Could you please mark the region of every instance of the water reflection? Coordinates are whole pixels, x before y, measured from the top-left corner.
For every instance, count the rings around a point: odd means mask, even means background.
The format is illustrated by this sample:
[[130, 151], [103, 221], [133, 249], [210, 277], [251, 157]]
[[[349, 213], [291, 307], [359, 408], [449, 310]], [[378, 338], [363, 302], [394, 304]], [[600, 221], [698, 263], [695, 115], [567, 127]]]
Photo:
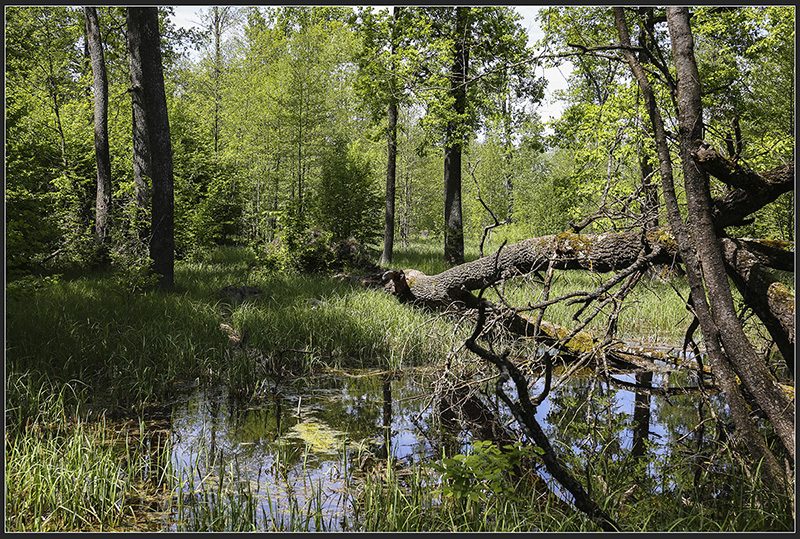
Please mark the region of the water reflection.
[[[645, 443], [650, 437], [650, 421], [651, 415], [650, 411], [651, 401], [650, 393], [645, 392], [635, 394], [634, 401], [632, 440], [631, 456], [638, 458], [644, 456], [646, 444]], [[650, 389], [653, 376], [653, 372], [636, 373], [636, 384], [643, 388]]]
[[362, 373], [348, 376], [319, 376], [285, 382], [260, 404], [243, 407], [230, 398], [225, 388], [198, 389], [173, 410], [172, 462], [186, 484], [194, 484], [196, 494], [201, 484], [216, 481], [235, 466], [237, 473], [249, 478], [255, 494], [264, 506], [264, 514], [288, 514], [293, 499], [301, 503], [321, 503], [326, 527], [333, 526], [347, 510], [347, 501], [343, 495], [346, 469], [387, 457], [390, 451], [395, 458], [405, 462], [427, 459], [433, 455], [431, 446], [413, 423], [420, 416], [425, 420], [425, 389], [420, 384], [419, 376]]
[[[172, 411], [172, 463], [188, 486], [183, 494], [190, 499], [204, 486], [227, 476], [244, 478], [261, 506], [256, 514], [273, 520], [289, 513], [293, 502], [302, 513], [313, 505], [323, 511], [323, 522], [310, 525], [312, 529], [341, 529], [341, 523], [351, 510], [346, 486], [360, 475], [359, 469], [384, 460], [390, 454], [402, 465], [439, 458], [442, 445], [432, 437], [430, 381], [424, 371], [401, 374], [370, 372], [330, 374], [282, 382], [259, 402], [245, 407], [230, 398], [225, 388], [198, 388]], [[663, 397], [617, 389], [592, 376], [571, 378], [558, 384], [537, 410], [537, 418], [560, 453], [587, 463], [587, 474], [598, 455], [623, 462], [626, 458], [668, 454], [670, 445], [688, 434], [697, 424], [697, 400], [689, 396]], [[664, 373], [618, 373], [614, 377], [646, 388], [687, 383], [680, 375]], [[278, 521], [260, 524], [266, 528], [282, 526]], [[504, 422], [512, 420], [509, 415], [499, 417]], [[702, 431], [695, 431], [695, 439], [702, 438]], [[538, 393], [543, 388], [534, 386], [532, 393]]]

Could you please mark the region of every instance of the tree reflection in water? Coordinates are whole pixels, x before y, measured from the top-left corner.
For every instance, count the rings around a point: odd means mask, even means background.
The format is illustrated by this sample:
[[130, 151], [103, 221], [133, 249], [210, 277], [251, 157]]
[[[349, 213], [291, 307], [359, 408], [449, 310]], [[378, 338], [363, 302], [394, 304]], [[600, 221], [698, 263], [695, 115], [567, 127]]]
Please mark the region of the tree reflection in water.
[[[239, 474], [258, 486], [257, 498], [279, 505], [289, 491], [301, 505], [312, 501], [303, 498], [307, 484], [319, 486], [326, 494], [320, 498], [332, 522], [340, 522], [343, 505], [344, 470], [356, 470], [360, 459], [369, 454], [374, 462], [384, 462], [389, 454], [400, 466], [441, 458], [441, 440], [435, 440], [435, 424], [429, 409], [431, 385], [424, 371], [399, 373], [366, 371], [285, 380], [260, 399], [244, 403], [230, 399], [225, 388], [200, 388], [174, 408], [172, 416], [172, 463], [178, 471], [213, 474], [235, 462]], [[712, 405], [716, 415], [724, 419], [725, 413], [713, 395], [664, 397], [616, 389], [587, 372], [558, 383], [537, 410], [537, 416], [559, 455], [596, 496], [615, 492], [635, 479], [642, 488], [670, 489], [675, 481], [702, 482], [705, 476], [693, 472], [711, 460], [710, 437], [697, 413], [708, 415]], [[616, 374], [615, 376], [644, 388], [688, 385], [684, 375], [657, 373]], [[687, 465], [680, 451], [691, 440], [695, 465], [681, 477], [673, 468]], [[262, 471], [278, 466], [283, 471], [264, 482]], [[661, 474], [672, 466], [671, 479], [665, 482]], [[314, 444], [313, 435], [326, 436]], [[511, 416], [500, 416], [501, 421], [510, 422]]]

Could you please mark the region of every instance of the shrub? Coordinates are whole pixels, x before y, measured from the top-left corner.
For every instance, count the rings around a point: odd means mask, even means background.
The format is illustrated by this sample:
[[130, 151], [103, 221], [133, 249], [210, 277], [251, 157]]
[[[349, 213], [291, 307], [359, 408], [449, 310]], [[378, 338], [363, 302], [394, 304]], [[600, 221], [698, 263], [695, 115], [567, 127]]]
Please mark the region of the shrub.
[[381, 217], [382, 199], [369, 162], [355, 147], [349, 147], [345, 141], [340, 140], [330, 147], [323, 162], [322, 177], [311, 205], [316, 221], [322, 229], [330, 231], [333, 241], [345, 241], [352, 237], [362, 243], [368, 243], [381, 235]]

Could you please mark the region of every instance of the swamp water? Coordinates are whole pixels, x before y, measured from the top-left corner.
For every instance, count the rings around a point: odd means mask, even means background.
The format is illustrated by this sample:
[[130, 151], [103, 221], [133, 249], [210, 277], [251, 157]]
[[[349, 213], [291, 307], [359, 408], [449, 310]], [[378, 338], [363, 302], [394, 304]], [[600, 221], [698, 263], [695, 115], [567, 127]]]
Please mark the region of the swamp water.
[[[269, 383], [258, 402], [244, 406], [231, 399], [226, 388], [194, 388], [174, 405], [171, 417], [170, 462], [182, 486], [172, 499], [172, 518], [161, 529], [184, 530], [207, 524], [215, 515], [208, 516], [209, 505], [239, 506], [244, 520], [255, 521], [259, 530], [353, 530], [358, 482], [385, 464], [390, 455], [396, 470], [408, 469], [412, 464], [436, 460], [442, 455], [431, 416], [432, 378], [442, 373], [423, 370], [411, 370], [392, 376], [374, 371], [335, 373]], [[555, 387], [537, 411], [537, 418], [554, 444], [570, 447], [575, 454], [590, 454], [611, 439], [619, 451], [664, 454], [676, 439], [687, 436], [697, 423], [697, 408], [687, 396], [664, 397], [636, 395], [629, 391], [611, 391], [591, 377], [573, 377]], [[650, 375], [618, 374], [614, 378], [631, 383], [644, 380], [654, 386], [666, 385], [668, 374], [654, 373]], [[460, 445], [465, 453], [470, 445], [469, 433], [461, 432]], [[431, 488], [435, 488], [435, 474], [431, 473]], [[558, 484], [550, 484], [559, 493]]]

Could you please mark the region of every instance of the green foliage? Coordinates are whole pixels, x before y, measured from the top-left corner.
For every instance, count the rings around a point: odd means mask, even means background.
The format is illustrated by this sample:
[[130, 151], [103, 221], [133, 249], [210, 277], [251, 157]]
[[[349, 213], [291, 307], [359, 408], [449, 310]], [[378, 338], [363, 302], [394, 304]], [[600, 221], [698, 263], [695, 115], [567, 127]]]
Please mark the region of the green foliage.
[[216, 245], [226, 245], [233, 244], [239, 237], [241, 232], [242, 198], [241, 190], [237, 188], [235, 180], [230, 177], [226, 178], [216, 178], [211, 181], [208, 190], [193, 216], [192, 225], [193, 235], [197, 248], [205, 248]]
[[48, 215], [48, 195], [38, 194], [22, 189], [18, 190], [13, 188], [6, 189], [6, 240], [5, 244], [6, 260], [6, 266], [9, 271], [28, 269], [36, 256], [40, 256], [53, 246], [57, 238], [58, 230]]
[[278, 217], [278, 221], [282, 229], [281, 241], [286, 249], [273, 251], [273, 255], [289, 257], [289, 261], [280, 265], [287, 265], [297, 270], [311, 273], [327, 270], [333, 260], [333, 254], [330, 248], [331, 235], [315, 226], [311, 226], [308, 221], [307, 214], [301, 210], [299, 200], [295, 199], [287, 203], [283, 211]]
[[454, 498], [457, 502], [466, 501], [481, 505], [488, 504], [492, 498], [513, 501], [522, 501], [517, 494], [517, 486], [512, 477], [523, 463], [530, 465], [529, 458], [543, 452], [541, 448], [524, 445], [518, 442], [501, 448], [489, 441], [477, 441], [472, 443], [472, 452], [466, 455], [458, 454], [450, 458], [444, 456], [440, 462], [431, 463], [432, 467], [441, 473], [442, 487], [437, 491], [447, 498]]
[[363, 243], [369, 243], [380, 235], [382, 199], [371, 164], [356, 145], [348, 145], [345, 141], [339, 140], [330, 146], [323, 158], [322, 174], [312, 202], [315, 221], [321, 228], [331, 232], [331, 240], [337, 242], [353, 238]]
[[[763, 172], [793, 160], [795, 83], [794, 12], [789, 6], [748, 6], [733, 10], [712, 10], [708, 8], [698, 8], [694, 27], [698, 67], [704, 87], [703, 105], [709, 117], [707, 138], [730, 157], [738, 160], [757, 172]], [[747, 237], [761, 237], [794, 241], [794, 206], [793, 193], [789, 193], [754, 214], [755, 223], [733, 230], [736, 235]], [[711, 186], [723, 192], [726, 188], [715, 183]]]
[[114, 277], [119, 293], [126, 297], [130, 300], [135, 296], [145, 291], [153, 288], [158, 282], [159, 278], [157, 274], [152, 273], [151, 269], [153, 261], [148, 257], [143, 258], [126, 254], [112, 254], [111, 257], [115, 268]]

